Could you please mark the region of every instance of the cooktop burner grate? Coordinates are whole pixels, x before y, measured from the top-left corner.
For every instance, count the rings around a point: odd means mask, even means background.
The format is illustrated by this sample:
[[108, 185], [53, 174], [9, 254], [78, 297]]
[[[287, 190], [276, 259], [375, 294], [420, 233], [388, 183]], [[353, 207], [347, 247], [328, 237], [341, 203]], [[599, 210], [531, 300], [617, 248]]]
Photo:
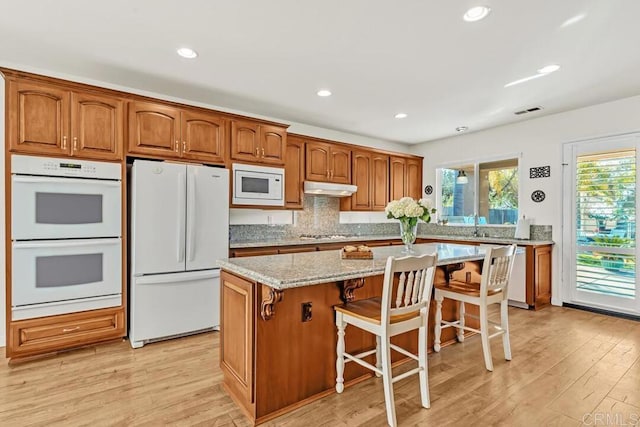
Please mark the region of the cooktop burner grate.
[[334, 235], [324, 234], [303, 234], [298, 237], [302, 240], [331, 240], [346, 239], [353, 236], [349, 235], [333, 234]]

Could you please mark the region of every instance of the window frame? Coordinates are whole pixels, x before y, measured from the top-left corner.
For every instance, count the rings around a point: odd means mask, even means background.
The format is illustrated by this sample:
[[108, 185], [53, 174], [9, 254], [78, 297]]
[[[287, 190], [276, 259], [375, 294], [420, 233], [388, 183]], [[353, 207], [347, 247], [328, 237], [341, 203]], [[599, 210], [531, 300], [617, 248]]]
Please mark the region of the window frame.
[[[461, 169], [473, 165], [474, 173], [474, 201], [473, 205], [474, 215], [479, 212], [480, 174], [480, 164], [515, 159], [517, 160], [518, 174], [518, 218], [522, 215], [521, 209], [523, 177], [522, 172], [522, 152], [510, 153], [493, 156], [441, 163], [435, 167], [436, 175], [436, 206], [437, 212], [443, 212], [442, 201], [442, 169]], [[508, 227], [515, 227], [515, 224], [482, 224], [482, 227], [497, 227], [501, 228]], [[466, 227], [474, 227], [474, 224], [447, 223], [447, 226]]]

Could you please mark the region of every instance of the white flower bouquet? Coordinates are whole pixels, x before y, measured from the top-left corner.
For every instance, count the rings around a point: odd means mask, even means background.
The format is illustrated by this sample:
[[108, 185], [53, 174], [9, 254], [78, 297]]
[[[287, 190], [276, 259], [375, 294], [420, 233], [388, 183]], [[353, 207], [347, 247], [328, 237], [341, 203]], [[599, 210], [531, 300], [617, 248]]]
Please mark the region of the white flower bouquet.
[[396, 219], [400, 221], [401, 233], [401, 237], [407, 251], [411, 251], [411, 246], [415, 241], [416, 237], [417, 225], [419, 219], [429, 223], [432, 214], [436, 212], [430, 199], [423, 198], [417, 201], [410, 197], [404, 197], [399, 200], [392, 201], [386, 206], [385, 211], [388, 219]]

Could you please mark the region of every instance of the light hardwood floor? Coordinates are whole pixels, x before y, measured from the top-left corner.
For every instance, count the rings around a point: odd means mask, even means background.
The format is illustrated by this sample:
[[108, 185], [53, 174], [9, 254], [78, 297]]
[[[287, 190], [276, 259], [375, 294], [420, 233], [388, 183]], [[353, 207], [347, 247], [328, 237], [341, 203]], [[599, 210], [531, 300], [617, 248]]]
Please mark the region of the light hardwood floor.
[[[477, 336], [429, 355], [431, 410], [421, 408], [417, 375], [395, 383], [397, 419], [400, 426], [429, 425], [481, 426], [496, 425], [521, 426], [550, 425], [640, 425], [640, 323], [566, 308], [551, 307], [537, 312], [510, 308], [512, 361], [504, 362], [500, 339], [491, 340], [495, 372], [487, 372], [484, 367], [480, 340]], [[9, 366], [5, 363], [0, 364], [0, 426], [159, 425], [245, 426], [250, 425], [221, 387], [221, 372], [219, 368], [219, 333], [211, 333], [150, 345], [134, 351], [125, 341], [71, 351], [47, 358]], [[385, 426], [386, 420], [381, 380], [373, 378], [346, 389], [342, 395], [332, 395], [264, 424], [278, 426]], [[406, 363], [399, 371], [411, 367]]]

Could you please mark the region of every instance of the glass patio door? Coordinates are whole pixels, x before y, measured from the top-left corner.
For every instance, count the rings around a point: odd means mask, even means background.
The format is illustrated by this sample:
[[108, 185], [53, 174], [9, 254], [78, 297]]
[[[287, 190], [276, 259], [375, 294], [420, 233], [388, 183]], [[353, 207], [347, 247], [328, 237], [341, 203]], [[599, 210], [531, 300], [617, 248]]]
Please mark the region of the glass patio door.
[[639, 135], [633, 135], [565, 145], [564, 159], [565, 167], [565, 190], [571, 197], [564, 197], [564, 237], [565, 247], [563, 256], [565, 269], [564, 280], [566, 301], [577, 304], [628, 314], [640, 314], [640, 308], [637, 281], [636, 211], [637, 207], [636, 191], [638, 182], [638, 147], [640, 140]]

